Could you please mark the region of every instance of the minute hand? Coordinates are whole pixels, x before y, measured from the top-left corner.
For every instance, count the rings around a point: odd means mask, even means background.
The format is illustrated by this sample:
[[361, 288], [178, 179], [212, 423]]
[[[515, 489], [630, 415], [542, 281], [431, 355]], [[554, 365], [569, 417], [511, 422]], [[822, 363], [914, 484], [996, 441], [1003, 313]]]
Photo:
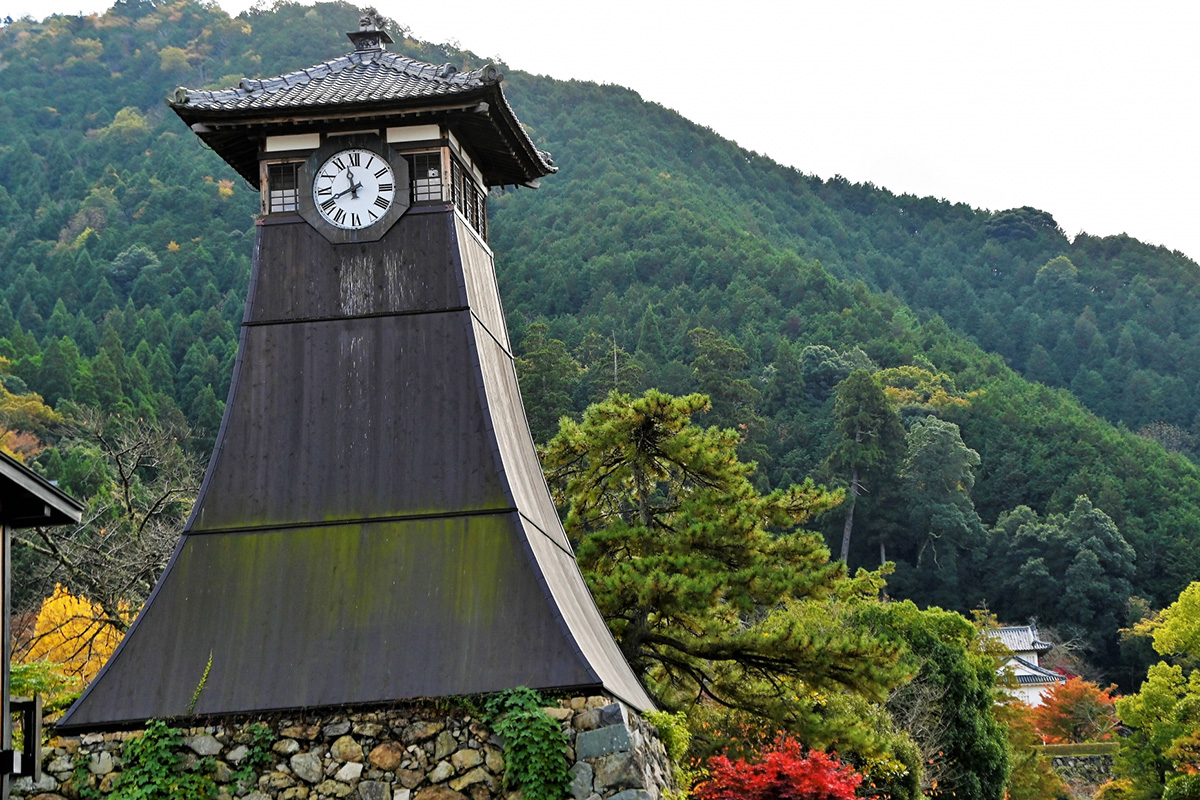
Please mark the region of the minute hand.
[[335, 200], [348, 193], [352, 193], [352, 192], [356, 195], [357, 189], [362, 188], [362, 183], [352, 183], [347, 189], [337, 193], [333, 197]]

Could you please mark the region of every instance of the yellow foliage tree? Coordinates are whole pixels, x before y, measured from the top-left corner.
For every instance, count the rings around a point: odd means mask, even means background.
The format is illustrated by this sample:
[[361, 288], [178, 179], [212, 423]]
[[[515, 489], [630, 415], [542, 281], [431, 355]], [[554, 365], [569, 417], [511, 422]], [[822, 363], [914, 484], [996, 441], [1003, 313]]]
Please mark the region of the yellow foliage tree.
[[[27, 663], [41, 660], [57, 664], [64, 675], [77, 676], [84, 684], [91, 680], [111, 655], [124, 634], [108, 621], [100, 606], [84, 598], [73, 595], [60, 584], [56, 584], [53, 594], [43, 601], [36, 620], [34, 633], [23, 659]], [[122, 615], [128, 624], [136, 614], [123, 610]]]
[[920, 410], [935, 413], [952, 408], [962, 408], [970, 405], [970, 401], [982, 393], [978, 391], [959, 394], [952, 378], [944, 373], [935, 373], [917, 366], [903, 366], [881, 370], [874, 375], [880, 383], [889, 402], [898, 409]]
[[[35, 393], [13, 394], [0, 383], [0, 451], [23, 461], [44, 449], [44, 445], [36, 435], [43, 432], [52, 424], [61, 422], [61, 416], [45, 404], [42, 397]], [[9, 373], [10, 361], [0, 356], [0, 375]]]

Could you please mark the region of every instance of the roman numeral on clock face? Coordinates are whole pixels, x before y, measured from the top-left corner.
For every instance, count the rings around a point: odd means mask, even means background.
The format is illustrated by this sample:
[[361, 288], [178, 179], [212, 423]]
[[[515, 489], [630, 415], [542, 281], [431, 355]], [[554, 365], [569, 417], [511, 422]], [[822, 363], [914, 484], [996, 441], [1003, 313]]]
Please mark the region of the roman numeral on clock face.
[[387, 174], [388, 170], [386, 167], [384, 167], [374, 173], [375, 178], [380, 178], [386, 174]]
[[321, 209], [327, 213], [335, 206], [335, 202], [332, 198], [327, 200], [326, 200], [320, 204]]
[[344, 221], [346, 217], [346, 213], [344, 209], [338, 208], [333, 214], [332, 218], [335, 223], [340, 224]]
[[374, 201], [374, 205], [382, 209], [388, 209], [389, 203], [382, 197], [376, 197]]
[[379, 183], [379, 190], [382, 194], [384, 192], [389, 193], [394, 191], [394, 183]]
[[361, 157], [361, 153], [355, 152], [351, 152], [348, 157], [351, 165], [356, 167], [360, 165]]

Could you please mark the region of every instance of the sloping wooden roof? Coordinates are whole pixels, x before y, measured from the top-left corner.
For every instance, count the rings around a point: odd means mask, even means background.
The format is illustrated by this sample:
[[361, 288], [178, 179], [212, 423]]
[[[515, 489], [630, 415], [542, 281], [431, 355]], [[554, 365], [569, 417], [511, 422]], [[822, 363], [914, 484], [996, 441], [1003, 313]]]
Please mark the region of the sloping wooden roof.
[[303, 222], [261, 226], [233, 386], [213, 459], [182, 541], [146, 607], [106, 667], [60, 723], [66, 729], [133, 727], [152, 717], [184, 716], [212, 657], [194, 715], [217, 715], [488, 692], [519, 686], [577, 691], [605, 690], [638, 709], [653, 705], [609, 633], [587, 589], [544, 482], [523, 410], [489, 249], [452, 208], [411, 209], [377, 244], [333, 246]]

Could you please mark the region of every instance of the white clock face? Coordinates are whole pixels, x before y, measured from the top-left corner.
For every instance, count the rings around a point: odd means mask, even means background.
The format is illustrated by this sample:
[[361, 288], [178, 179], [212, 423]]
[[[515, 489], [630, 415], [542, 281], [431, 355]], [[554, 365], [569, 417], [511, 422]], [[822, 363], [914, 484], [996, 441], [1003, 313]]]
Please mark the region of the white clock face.
[[338, 152], [325, 161], [317, 172], [312, 189], [316, 210], [328, 222], [338, 228], [354, 230], [368, 227], [380, 219], [392, 205], [397, 189], [392, 168], [379, 154], [363, 148], [352, 148]]

